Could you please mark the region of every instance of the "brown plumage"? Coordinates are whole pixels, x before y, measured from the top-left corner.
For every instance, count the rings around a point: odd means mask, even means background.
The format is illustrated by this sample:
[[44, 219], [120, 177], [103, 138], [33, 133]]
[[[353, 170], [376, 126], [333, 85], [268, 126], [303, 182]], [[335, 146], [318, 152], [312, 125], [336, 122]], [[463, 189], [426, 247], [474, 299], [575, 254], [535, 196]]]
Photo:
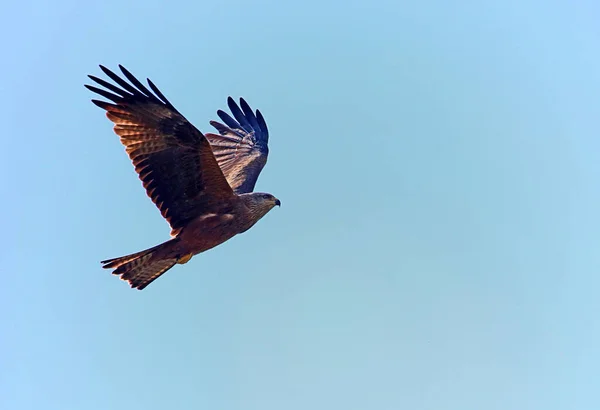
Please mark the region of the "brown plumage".
[[85, 85], [89, 89], [113, 102], [91, 100], [95, 104], [105, 110], [138, 174], [147, 193], [171, 227], [171, 240], [141, 252], [117, 258], [102, 261], [103, 267], [113, 269], [113, 273], [128, 281], [132, 287], [141, 290], [177, 263], [186, 263], [192, 256], [210, 249], [247, 230], [280, 202], [271, 194], [252, 192], [259, 175], [267, 160], [268, 152], [268, 131], [264, 119], [258, 109], [255, 114], [244, 100], [240, 99], [241, 110], [229, 96], [228, 103], [234, 118], [219, 109], [217, 113], [225, 124], [212, 121], [219, 134], [203, 134], [180, 114], [151, 81], [147, 80], [151, 91], [123, 67], [119, 66], [129, 83], [105, 67], [99, 66], [118, 86], [91, 75], [91, 79], [106, 89]]

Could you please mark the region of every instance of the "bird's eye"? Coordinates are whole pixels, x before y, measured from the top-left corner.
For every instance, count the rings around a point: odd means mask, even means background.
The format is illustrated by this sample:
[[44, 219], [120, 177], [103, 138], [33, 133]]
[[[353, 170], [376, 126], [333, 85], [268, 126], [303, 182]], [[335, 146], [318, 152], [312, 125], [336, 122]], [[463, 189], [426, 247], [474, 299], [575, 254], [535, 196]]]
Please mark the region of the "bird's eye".
[[267, 194], [263, 195], [264, 200], [265, 199], [267, 199], [271, 196]]

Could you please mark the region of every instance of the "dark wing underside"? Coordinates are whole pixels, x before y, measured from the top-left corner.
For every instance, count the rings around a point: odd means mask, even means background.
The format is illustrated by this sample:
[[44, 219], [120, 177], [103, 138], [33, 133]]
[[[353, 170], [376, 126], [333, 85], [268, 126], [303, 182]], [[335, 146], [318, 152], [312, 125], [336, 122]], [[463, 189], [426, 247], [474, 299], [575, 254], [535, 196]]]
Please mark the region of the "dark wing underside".
[[181, 115], [149, 79], [148, 84], [153, 93], [123, 67], [119, 66], [129, 83], [105, 67], [100, 66], [103, 72], [115, 82], [117, 86], [94, 76], [88, 76], [107, 90], [87, 85], [88, 89], [112, 101], [112, 103], [96, 100], [91, 101], [107, 111], [107, 117], [115, 124], [114, 130], [120, 139], [133, 163], [147, 193], [172, 228], [172, 235], [175, 235], [194, 218], [211, 210], [232, 198], [233, 193], [216, 160], [211, 147], [205, 136]]
[[206, 137], [210, 142], [215, 156], [228, 182], [237, 194], [252, 192], [260, 173], [267, 162], [268, 150], [268, 130], [264, 118], [258, 109], [255, 114], [244, 99], [240, 99], [240, 108], [230, 96], [227, 102], [234, 118], [220, 109], [216, 112], [224, 124], [216, 121], [210, 121], [211, 125], [216, 128], [219, 134], [206, 133]]

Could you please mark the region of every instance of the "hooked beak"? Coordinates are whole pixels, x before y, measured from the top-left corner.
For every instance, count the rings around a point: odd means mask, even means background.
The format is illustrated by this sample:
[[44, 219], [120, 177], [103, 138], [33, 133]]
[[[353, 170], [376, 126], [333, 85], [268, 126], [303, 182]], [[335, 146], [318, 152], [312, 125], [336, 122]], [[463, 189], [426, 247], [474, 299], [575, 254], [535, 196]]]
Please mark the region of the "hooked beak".
[[277, 206], [281, 206], [281, 203], [279, 199], [276, 199], [275, 201], [275, 205]]

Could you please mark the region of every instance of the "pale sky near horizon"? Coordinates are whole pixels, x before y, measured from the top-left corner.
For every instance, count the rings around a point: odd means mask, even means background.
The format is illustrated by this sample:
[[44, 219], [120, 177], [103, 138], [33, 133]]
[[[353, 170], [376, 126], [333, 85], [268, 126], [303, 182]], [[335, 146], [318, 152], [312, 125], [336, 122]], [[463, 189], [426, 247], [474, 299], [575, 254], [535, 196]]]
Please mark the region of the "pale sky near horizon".
[[[307, 1], [297, 2], [263, 1], [183, 2], [12, 2], [3, 6], [0, 116], [5, 129], [1, 136], [2, 216], [0, 310], [0, 408], [10, 410], [200, 409], [221, 410], [592, 410], [600, 408], [600, 297], [600, 123], [600, 4], [592, 1]], [[140, 293], [100, 268], [100, 260], [141, 250], [168, 239], [169, 228], [146, 195], [110, 124], [84, 87], [88, 74], [101, 75], [98, 63], [114, 69], [121, 63], [140, 78], [150, 77], [177, 108], [203, 132], [218, 109], [225, 109], [227, 96], [242, 97], [264, 114], [270, 130], [270, 157], [256, 188], [274, 194], [283, 202], [248, 232], [170, 271]]]

